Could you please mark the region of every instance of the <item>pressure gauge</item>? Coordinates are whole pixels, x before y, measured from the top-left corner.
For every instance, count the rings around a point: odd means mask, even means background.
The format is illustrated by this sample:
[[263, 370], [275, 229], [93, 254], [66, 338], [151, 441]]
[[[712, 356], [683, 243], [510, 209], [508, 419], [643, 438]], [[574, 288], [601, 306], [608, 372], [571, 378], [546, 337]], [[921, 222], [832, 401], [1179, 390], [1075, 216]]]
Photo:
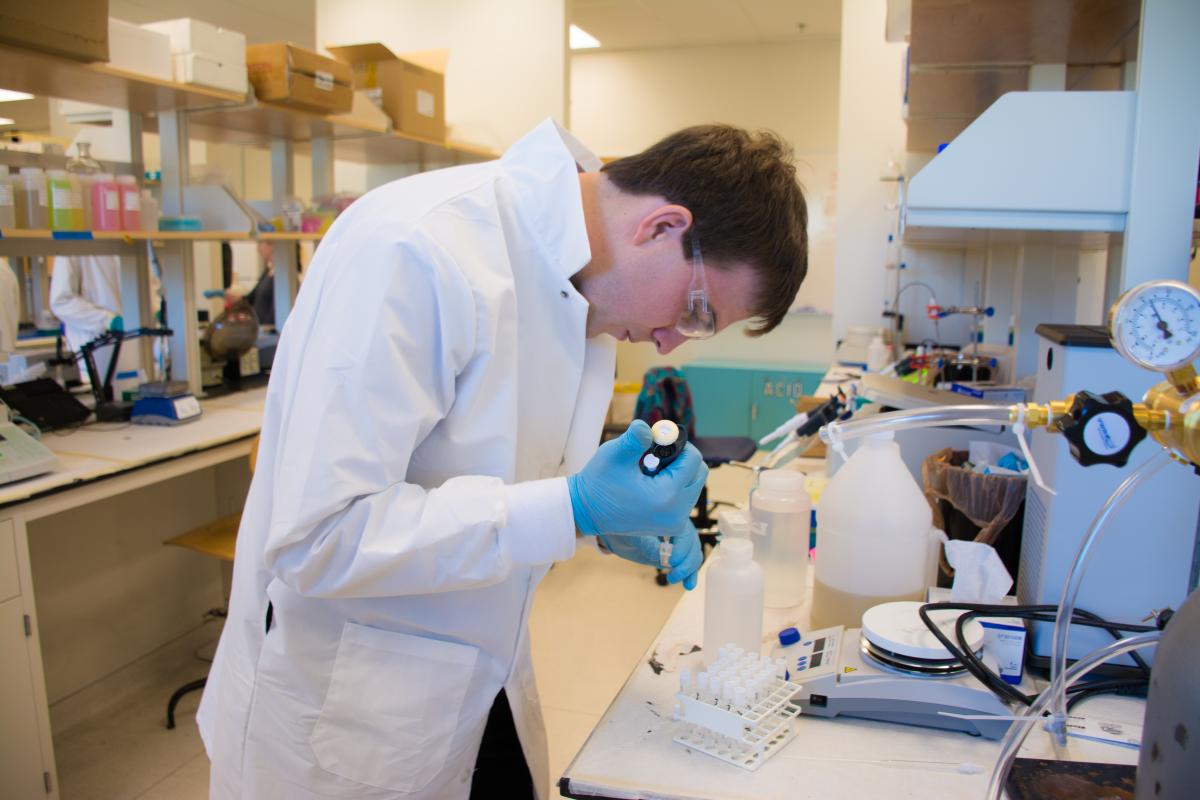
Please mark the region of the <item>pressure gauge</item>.
[[1200, 356], [1200, 292], [1186, 284], [1177, 281], [1161, 280], [1144, 283], [1124, 293], [1114, 305], [1109, 316], [1110, 333], [1114, 346], [1127, 359], [1149, 370], [1168, 372], [1190, 365]]

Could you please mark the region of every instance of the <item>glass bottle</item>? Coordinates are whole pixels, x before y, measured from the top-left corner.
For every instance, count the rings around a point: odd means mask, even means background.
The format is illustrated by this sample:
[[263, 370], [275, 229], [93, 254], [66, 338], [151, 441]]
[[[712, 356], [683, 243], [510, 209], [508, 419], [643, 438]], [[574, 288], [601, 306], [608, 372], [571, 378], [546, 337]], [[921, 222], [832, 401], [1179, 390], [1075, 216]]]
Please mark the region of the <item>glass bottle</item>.
[[78, 229], [85, 230], [93, 228], [92, 213], [92, 190], [91, 183], [94, 176], [102, 172], [102, 165], [91, 155], [89, 142], [81, 141], [75, 143], [76, 151], [76, 156], [68, 160], [66, 166], [66, 172], [78, 176], [79, 190], [81, 199], [82, 221]]

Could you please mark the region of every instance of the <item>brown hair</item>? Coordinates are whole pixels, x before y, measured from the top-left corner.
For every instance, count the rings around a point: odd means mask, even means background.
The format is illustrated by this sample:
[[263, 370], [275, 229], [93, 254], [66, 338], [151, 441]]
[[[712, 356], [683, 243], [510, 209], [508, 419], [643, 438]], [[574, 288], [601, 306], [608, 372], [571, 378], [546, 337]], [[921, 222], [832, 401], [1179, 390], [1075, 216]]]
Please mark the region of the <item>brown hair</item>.
[[790, 147], [775, 134], [766, 130], [755, 133], [727, 125], [705, 125], [686, 128], [670, 135], [639, 154], [615, 160], [604, 166], [602, 171], [624, 192], [639, 195], [657, 195], [691, 210], [694, 224], [683, 238], [684, 258], [691, 258], [692, 236], [698, 237], [705, 261], [718, 269], [732, 262], [747, 262], [758, 274], [759, 291], [754, 306], [755, 322], [747, 333], [760, 336], [778, 326], [790, 307], [807, 271], [807, 206], [797, 178]]

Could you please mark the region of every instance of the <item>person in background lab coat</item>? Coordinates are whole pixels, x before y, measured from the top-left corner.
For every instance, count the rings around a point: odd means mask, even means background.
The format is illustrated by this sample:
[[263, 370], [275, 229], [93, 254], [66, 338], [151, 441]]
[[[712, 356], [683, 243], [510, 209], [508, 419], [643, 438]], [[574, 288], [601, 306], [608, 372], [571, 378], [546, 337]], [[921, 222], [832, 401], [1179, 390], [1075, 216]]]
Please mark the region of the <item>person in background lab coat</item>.
[[[120, 284], [120, 259], [116, 256], [58, 256], [53, 259], [49, 303], [51, 311], [64, 325], [66, 341], [71, 351], [79, 353], [84, 345], [108, 331], [123, 330], [123, 323]], [[111, 347], [96, 353], [97, 368], [103, 376], [111, 354]], [[81, 359], [79, 363], [81, 377], [86, 381], [86, 369]]]
[[7, 259], [0, 258], [0, 361], [7, 361], [9, 355], [15, 352], [19, 327], [20, 303], [20, 291], [19, 282]]
[[621, 557], [656, 565], [659, 535], [674, 536], [671, 581], [692, 585], [702, 557], [688, 515], [707, 474], [693, 446], [656, 477], [643, 476], [636, 464], [651, 438], [644, 422], [596, 449], [613, 386], [616, 340], [654, 342], [661, 353], [747, 318], [761, 334], [782, 321], [806, 272], [806, 209], [787, 147], [775, 137], [717, 125], [685, 129], [640, 154], [604, 166], [567, 132], [546, 120], [495, 161], [414, 175], [369, 192], [338, 217], [321, 243], [282, 333], [267, 394], [257, 464], [239, 531], [229, 613], [197, 718], [211, 766], [212, 798], [390, 798], [547, 797], [550, 790], [544, 731], [531, 664], [527, 621], [535, 587], [553, 562], [572, 557], [578, 533]]

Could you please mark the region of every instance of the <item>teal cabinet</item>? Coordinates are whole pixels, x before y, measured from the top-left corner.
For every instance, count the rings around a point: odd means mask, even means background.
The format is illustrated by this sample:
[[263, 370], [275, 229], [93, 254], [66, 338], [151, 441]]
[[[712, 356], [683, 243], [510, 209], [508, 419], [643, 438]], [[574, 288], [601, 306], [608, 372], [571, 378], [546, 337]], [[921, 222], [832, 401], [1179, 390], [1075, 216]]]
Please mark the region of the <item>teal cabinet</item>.
[[711, 360], [690, 362], [682, 366], [692, 395], [698, 436], [748, 436], [757, 440], [790, 418], [800, 397], [814, 393], [827, 370], [827, 366], [808, 364], [795, 365]]

